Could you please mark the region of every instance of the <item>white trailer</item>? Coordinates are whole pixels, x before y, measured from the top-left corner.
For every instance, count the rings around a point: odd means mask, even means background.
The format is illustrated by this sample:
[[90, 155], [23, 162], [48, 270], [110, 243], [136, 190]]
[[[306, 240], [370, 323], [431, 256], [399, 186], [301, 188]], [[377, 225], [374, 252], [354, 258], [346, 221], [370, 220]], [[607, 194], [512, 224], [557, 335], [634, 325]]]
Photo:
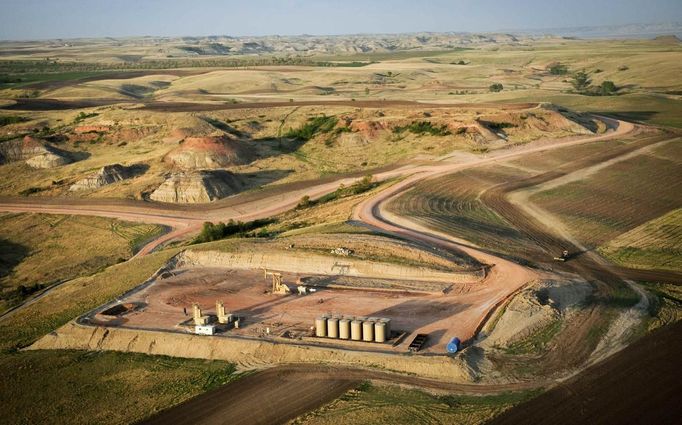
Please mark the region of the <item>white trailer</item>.
[[195, 333], [199, 335], [214, 335], [215, 333], [215, 325], [196, 325], [195, 328]]

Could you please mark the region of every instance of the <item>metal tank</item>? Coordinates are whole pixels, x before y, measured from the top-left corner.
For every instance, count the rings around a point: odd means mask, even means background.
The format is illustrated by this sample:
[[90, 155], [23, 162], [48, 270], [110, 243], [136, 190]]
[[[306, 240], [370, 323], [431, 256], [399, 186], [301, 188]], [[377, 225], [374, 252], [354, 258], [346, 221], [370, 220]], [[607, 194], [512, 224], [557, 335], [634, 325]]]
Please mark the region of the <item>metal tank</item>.
[[338, 338], [339, 336], [339, 319], [334, 317], [332, 318], [327, 319], [327, 337], [332, 338]]
[[387, 340], [391, 338], [391, 319], [387, 318], [383, 318], [382, 317], [381, 322], [385, 323], [385, 332], [386, 338]]
[[350, 323], [351, 323], [350, 319], [344, 318], [339, 320], [339, 338], [347, 340], [350, 339], [351, 331]]
[[362, 340], [366, 342], [373, 342], [374, 340], [374, 326], [375, 322], [371, 320], [367, 320], [363, 322], [362, 329]]
[[374, 323], [374, 338], [375, 342], [382, 343], [386, 342], [386, 323], [382, 321], [379, 321]]
[[326, 337], [327, 335], [327, 318], [323, 316], [315, 319], [315, 335], [318, 337]]
[[457, 337], [453, 337], [446, 346], [447, 351], [450, 353], [455, 353], [459, 350], [461, 343], [460, 339]]
[[363, 322], [360, 320], [356, 319], [351, 321], [350, 327], [351, 335], [351, 340], [358, 341], [362, 340], [362, 330]]

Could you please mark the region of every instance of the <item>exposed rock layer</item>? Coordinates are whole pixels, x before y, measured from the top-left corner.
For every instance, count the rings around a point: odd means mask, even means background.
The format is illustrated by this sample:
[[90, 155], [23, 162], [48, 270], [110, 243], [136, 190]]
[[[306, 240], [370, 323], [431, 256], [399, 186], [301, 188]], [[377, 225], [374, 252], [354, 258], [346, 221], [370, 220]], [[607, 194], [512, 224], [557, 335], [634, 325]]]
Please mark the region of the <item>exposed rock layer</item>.
[[30, 136], [27, 136], [22, 139], [8, 141], [0, 144], [0, 164], [3, 164], [20, 161], [25, 161], [30, 166], [34, 168], [52, 168], [70, 163], [71, 161], [67, 154], [44, 141]]
[[242, 142], [223, 136], [221, 137], [187, 137], [181, 145], [166, 155], [166, 160], [179, 168], [187, 170], [224, 168], [236, 165], [246, 164], [253, 159], [253, 154]]
[[133, 167], [126, 167], [120, 164], [114, 164], [102, 167], [98, 172], [78, 181], [70, 187], [69, 191], [90, 190], [97, 189], [103, 186], [133, 177], [134, 175]]
[[209, 202], [229, 196], [239, 192], [243, 189], [243, 183], [235, 174], [221, 170], [214, 171], [200, 171], [194, 172], [173, 174], [152, 193], [149, 197], [154, 201], [174, 203], [202, 203]]

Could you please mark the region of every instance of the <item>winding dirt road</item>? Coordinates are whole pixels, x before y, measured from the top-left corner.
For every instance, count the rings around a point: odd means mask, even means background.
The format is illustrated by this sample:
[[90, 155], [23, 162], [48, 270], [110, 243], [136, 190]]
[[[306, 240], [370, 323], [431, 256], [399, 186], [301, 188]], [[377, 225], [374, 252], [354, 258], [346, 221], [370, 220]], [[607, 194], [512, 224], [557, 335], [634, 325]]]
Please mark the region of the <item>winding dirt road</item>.
[[[331, 400], [364, 379], [376, 379], [453, 391], [486, 393], [535, 387], [542, 383], [521, 383], [502, 386], [445, 384], [416, 378], [362, 370], [338, 368], [322, 371], [306, 366], [293, 365], [273, 368], [253, 375], [184, 403], [151, 419], [148, 423], [165, 423], [172, 418], [175, 423], [223, 423], [228, 416], [235, 419], [229, 423], [280, 423]], [[492, 153], [486, 157], [455, 157], [421, 165], [408, 165], [374, 174], [377, 180], [404, 178], [358, 205], [354, 212], [354, 218], [382, 231], [420, 242], [466, 253], [481, 262], [492, 266], [485, 282], [490, 300], [481, 311], [473, 312], [468, 319], [476, 330], [487, 316], [488, 312], [535, 276], [535, 272], [528, 268], [472, 247], [449, 235], [431, 230], [389, 213], [382, 208], [386, 202], [421, 181], [458, 171], [506, 160], [530, 153], [623, 137], [634, 130], [635, 126], [626, 122], [602, 118], [611, 129], [607, 134], [567, 140], [547, 140]], [[286, 193], [255, 195], [243, 202], [236, 201], [227, 205], [204, 210], [165, 206], [161, 209], [146, 203], [124, 204], [114, 201], [99, 201], [91, 205], [78, 202], [60, 202], [57, 206], [53, 201], [5, 199], [0, 201], [0, 210], [16, 212], [36, 212], [103, 216], [172, 226], [174, 230], [146, 246], [137, 255], [145, 255], [164, 243], [176, 238], [184, 237], [198, 230], [203, 221], [251, 220], [270, 216], [292, 209], [304, 194], [314, 199], [334, 190], [342, 183], [348, 185], [358, 177], [347, 177], [341, 179], [296, 188]]]

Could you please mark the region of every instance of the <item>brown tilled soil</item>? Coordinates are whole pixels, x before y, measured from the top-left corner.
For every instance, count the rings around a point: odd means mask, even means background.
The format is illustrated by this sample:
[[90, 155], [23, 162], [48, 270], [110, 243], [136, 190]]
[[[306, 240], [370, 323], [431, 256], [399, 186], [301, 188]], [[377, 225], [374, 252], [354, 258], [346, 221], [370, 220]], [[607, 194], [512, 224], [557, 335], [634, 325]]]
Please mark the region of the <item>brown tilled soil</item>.
[[679, 423], [682, 413], [682, 406], [679, 402], [679, 396], [682, 392], [682, 375], [679, 364], [682, 353], [682, 321], [653, 332], [612, 357], [589, 368], [579, 375], [536, 398], [506, 412], [489, 423], [494, 425], [511, 424], [550, 424], [554, 425], [569, 424], [670, 424]]
[[304, 413], [324, 405], [365, 380], [373, 380], [400, 385], [416, 386], [438, 391], [453, 391], [470, 394], [484, 394], [533, 388], [533, 384], [524, 383], [481, 386], [474, 384], [461, 384], [445, 383], [430, 379], [394, 374], [387, 372], [339, 367], [303, 365], [289, 365], [267, 369], [245, 377], [215, 390], [201, 395], [163, 412], [143, 422], [144, 425], [167, 424], [194, 424], [267, 425], [284, 423]]

